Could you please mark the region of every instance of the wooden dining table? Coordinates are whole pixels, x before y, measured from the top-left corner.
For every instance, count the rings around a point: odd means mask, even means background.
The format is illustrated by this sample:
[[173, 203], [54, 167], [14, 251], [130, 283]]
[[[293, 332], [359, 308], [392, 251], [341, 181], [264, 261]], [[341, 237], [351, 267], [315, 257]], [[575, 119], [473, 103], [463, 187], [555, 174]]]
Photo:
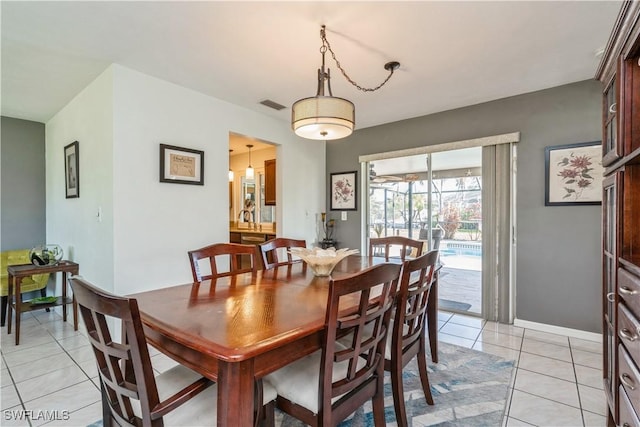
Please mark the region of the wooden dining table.
[[[329, 277], [316, 277], [305, 263], [295, 263], [289, 266], [169, 287], [130, 295], [137, 299], [148, 343], [169, 357], [218, 383], [217, 412], [217, 426], [253, 426], [255, 380], [321, 348], [329, 285]], [[384, 262], [384, 258], [351, 255], [337, 264], [332, 274], [334, 278], [358, 272], [370, 266]], [[437, 363], [437, 279], [431, 292], [428, 323], [432, 358]]]

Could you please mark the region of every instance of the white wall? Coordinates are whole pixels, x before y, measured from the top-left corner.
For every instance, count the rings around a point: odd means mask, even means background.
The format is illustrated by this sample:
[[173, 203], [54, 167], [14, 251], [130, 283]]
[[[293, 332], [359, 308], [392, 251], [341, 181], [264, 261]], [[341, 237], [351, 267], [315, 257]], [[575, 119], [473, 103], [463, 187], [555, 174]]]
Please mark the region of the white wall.
[[[277, 208], [278, 234], [304, 237], [311, 242], [315, 237], [315, 213], [325, 210], [325, 143], [302, 140], [294, 135], [287, 122], [274, 119], [199, 93], [114, 64], [47, 124], [47, 198], [55, 201], [47, 206], [48, 241], [60, 242], [64, 247], [72, 245], [83, 276], [100, 287], [124, 294], [191, 281], [187, 251], [213, 242], [228, 241], [228, 132], [238, 133], [278, 144], [277, 189], [281, 202]], [[159, 183], [159, 143], [175, 145], [205, 151], [204, 186]], [[62, 147], [76, 139], [80, 141], [80, 198], [64, 200]], [[103, 212], [102, 223], [96, 222], [95, 213], [100, 205]]]
[[[46, 124], [45, 132], [46, 150], [46, 224], [47, 242], [60, 244], [65, 252], [65, 257], [80, 263], [80, 274], [106, 289], [114, 291], [113, 220], [113, 121], [113, 73], [109, 68], [71, 101]], [[65, 199], [65, 188], [64, 147], [77, 139], [79, 143], [79, 198]], [[102, 209], [102, 222], [97, 221], [98, 206]], [[58, 294], [61, 289], [58, 283]]]

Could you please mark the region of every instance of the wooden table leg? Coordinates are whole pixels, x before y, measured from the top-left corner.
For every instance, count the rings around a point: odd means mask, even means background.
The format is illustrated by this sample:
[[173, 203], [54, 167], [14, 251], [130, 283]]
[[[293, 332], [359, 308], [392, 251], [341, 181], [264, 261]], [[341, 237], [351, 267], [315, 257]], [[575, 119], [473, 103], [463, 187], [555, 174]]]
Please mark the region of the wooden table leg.
[[63, 303], [62, 305], [63, 317], [63, 321], [66, 322], [67, 320], [67, 306], [66, 302], [67, 292], [67, 273], [63, 271], [62, 276], [62, 299]]
[[430, 346], [431, 358], [434, 363], [438, 363], [438, 322], [437, 318], [438, 314], [438, 287], [439, 271], [434, 272], [435, 277], [430, 291], [427, 306], [427, 316], [429, 340]]
[[15, 346], [19, 345], [20, 332], [21, 310], [21, 292], [20, 288], [22, 277], [14, 277], [14, 289], [15, 311]]
[[12, 315], [13, 311], [12, 306], [13, 284], [14, 280], [14, 276], [10, 273], [8, 275], [8, 287], [7, 314], [8, 318], [7, 329], [8, 334], [11, 334], [12, 324]]
[[223, 361], [219, 361], [218, 367], [219, 371], [218, 378], [218, 395], [217, 399], [218, 411], [218, 427], [249, 427], [253, 426], [254, 403], [254, 363], [253, 358], [245, 361], [234, 363]]

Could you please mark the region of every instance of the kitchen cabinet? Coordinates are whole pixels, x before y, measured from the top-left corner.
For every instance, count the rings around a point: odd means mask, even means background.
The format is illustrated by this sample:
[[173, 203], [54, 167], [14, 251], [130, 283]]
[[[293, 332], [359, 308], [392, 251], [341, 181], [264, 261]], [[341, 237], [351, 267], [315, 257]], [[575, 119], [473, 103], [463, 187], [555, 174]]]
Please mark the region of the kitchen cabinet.
[[265, 172], [264, 193], [264, 204], [267, 206], [276, 206], [276, 159], [272, 159], [270, 160], [265, 160], [264, 165]]

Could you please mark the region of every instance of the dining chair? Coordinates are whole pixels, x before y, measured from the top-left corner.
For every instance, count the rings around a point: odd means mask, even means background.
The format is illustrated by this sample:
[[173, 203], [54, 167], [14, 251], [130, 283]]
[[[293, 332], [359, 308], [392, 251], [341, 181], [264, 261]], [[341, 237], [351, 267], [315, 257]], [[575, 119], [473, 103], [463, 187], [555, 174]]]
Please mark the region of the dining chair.
[[[329, 292], [322, 345], [321, 349], [264, 377], [276, 388], [278, 395], [275, 405], [285, 412], [311, 426], [335, 426], [371, 399], [373, 404], [374, 424], [379, 427], [385, 426], [384, 401], [384, 359], [385, 343], [400, 272], [401, 264], [379, 264], [352, 275], [330, 280]], [[345, 345], [338, 344], [337, 336], [352, 335], [350, 342]]]
[[416, 240], [401, 236], [386, 236], [388, 237], [370, 238], [369, 251], [369, 255], [376, 256], [384, 256], [386, 261], [388, 261], [394, 251], [395, 247], [399, 249], [399, 258], [404, 261], [407, 257], [411, 257], [415, 258], [423, 254], [425, 241]]
[[[113, 295], [94, 286], [77, 275], [69, 280], [80, 310], [96, 360], [101, 386], [103, 418], [103, 425], [107, 427], [115, 424], [121, 426], [158, 426], [169, 425], [182, 426], [215, 425], [217, 418], [217, 384], [182, 365], [178, 365], [154, 377], [139, 310], [136, 300]], [[267, 383], [257, 395], [262, 395], [266, 425], [274, 426], [274, 403], [276, 396], [275, 390]], [[109, 326], [114, 320], [121, 322], [122, 330], [120, 341], [116, 341]]]
[[[257, 249], [255, 245], [250, 245], [234, 243], [217, 243], [199, 249], [193, 250], [188, 252], [194, 282], [199, 282], [210, 279], [249, 272], [256, 272], [259, 268]], [[203, 259], [208, 259], [210, 267], [211, 274], [201, 274], [199, 261]], [[217, 262], [228, 256], [229, 267], [229, 271], [220, 272], [218, 268]]]
[[[294, 259], [288, 249], [295, 247], [306, 248], [306, 240], [301, 240], [286, 238], [275, 238], [258, 245], [260, 251], [263, 267], [266, 270], [285, 265], [289, 265], [295, 262], [301, 262], [301, 259]], [[278, 254], [278, 252], [286, 252], [286, 261], [280, 261]]]
[[403, 262], [399, 288], [396, 299], [396, 305], [390, 328], [391, 332], [387, 338], [384, 367], [386, 371], [390, 372], [397, 426], [404, 427], [408, 426], [404, 399], [402, 369], [416, 356], [417, 360], [421, 383], [426, 400], [429, 405], [434, 405], [427, 374], [426, 351], [427, 317], [427, 305], [438, 259], [438, 250], [433, 250], [423, 255]]

